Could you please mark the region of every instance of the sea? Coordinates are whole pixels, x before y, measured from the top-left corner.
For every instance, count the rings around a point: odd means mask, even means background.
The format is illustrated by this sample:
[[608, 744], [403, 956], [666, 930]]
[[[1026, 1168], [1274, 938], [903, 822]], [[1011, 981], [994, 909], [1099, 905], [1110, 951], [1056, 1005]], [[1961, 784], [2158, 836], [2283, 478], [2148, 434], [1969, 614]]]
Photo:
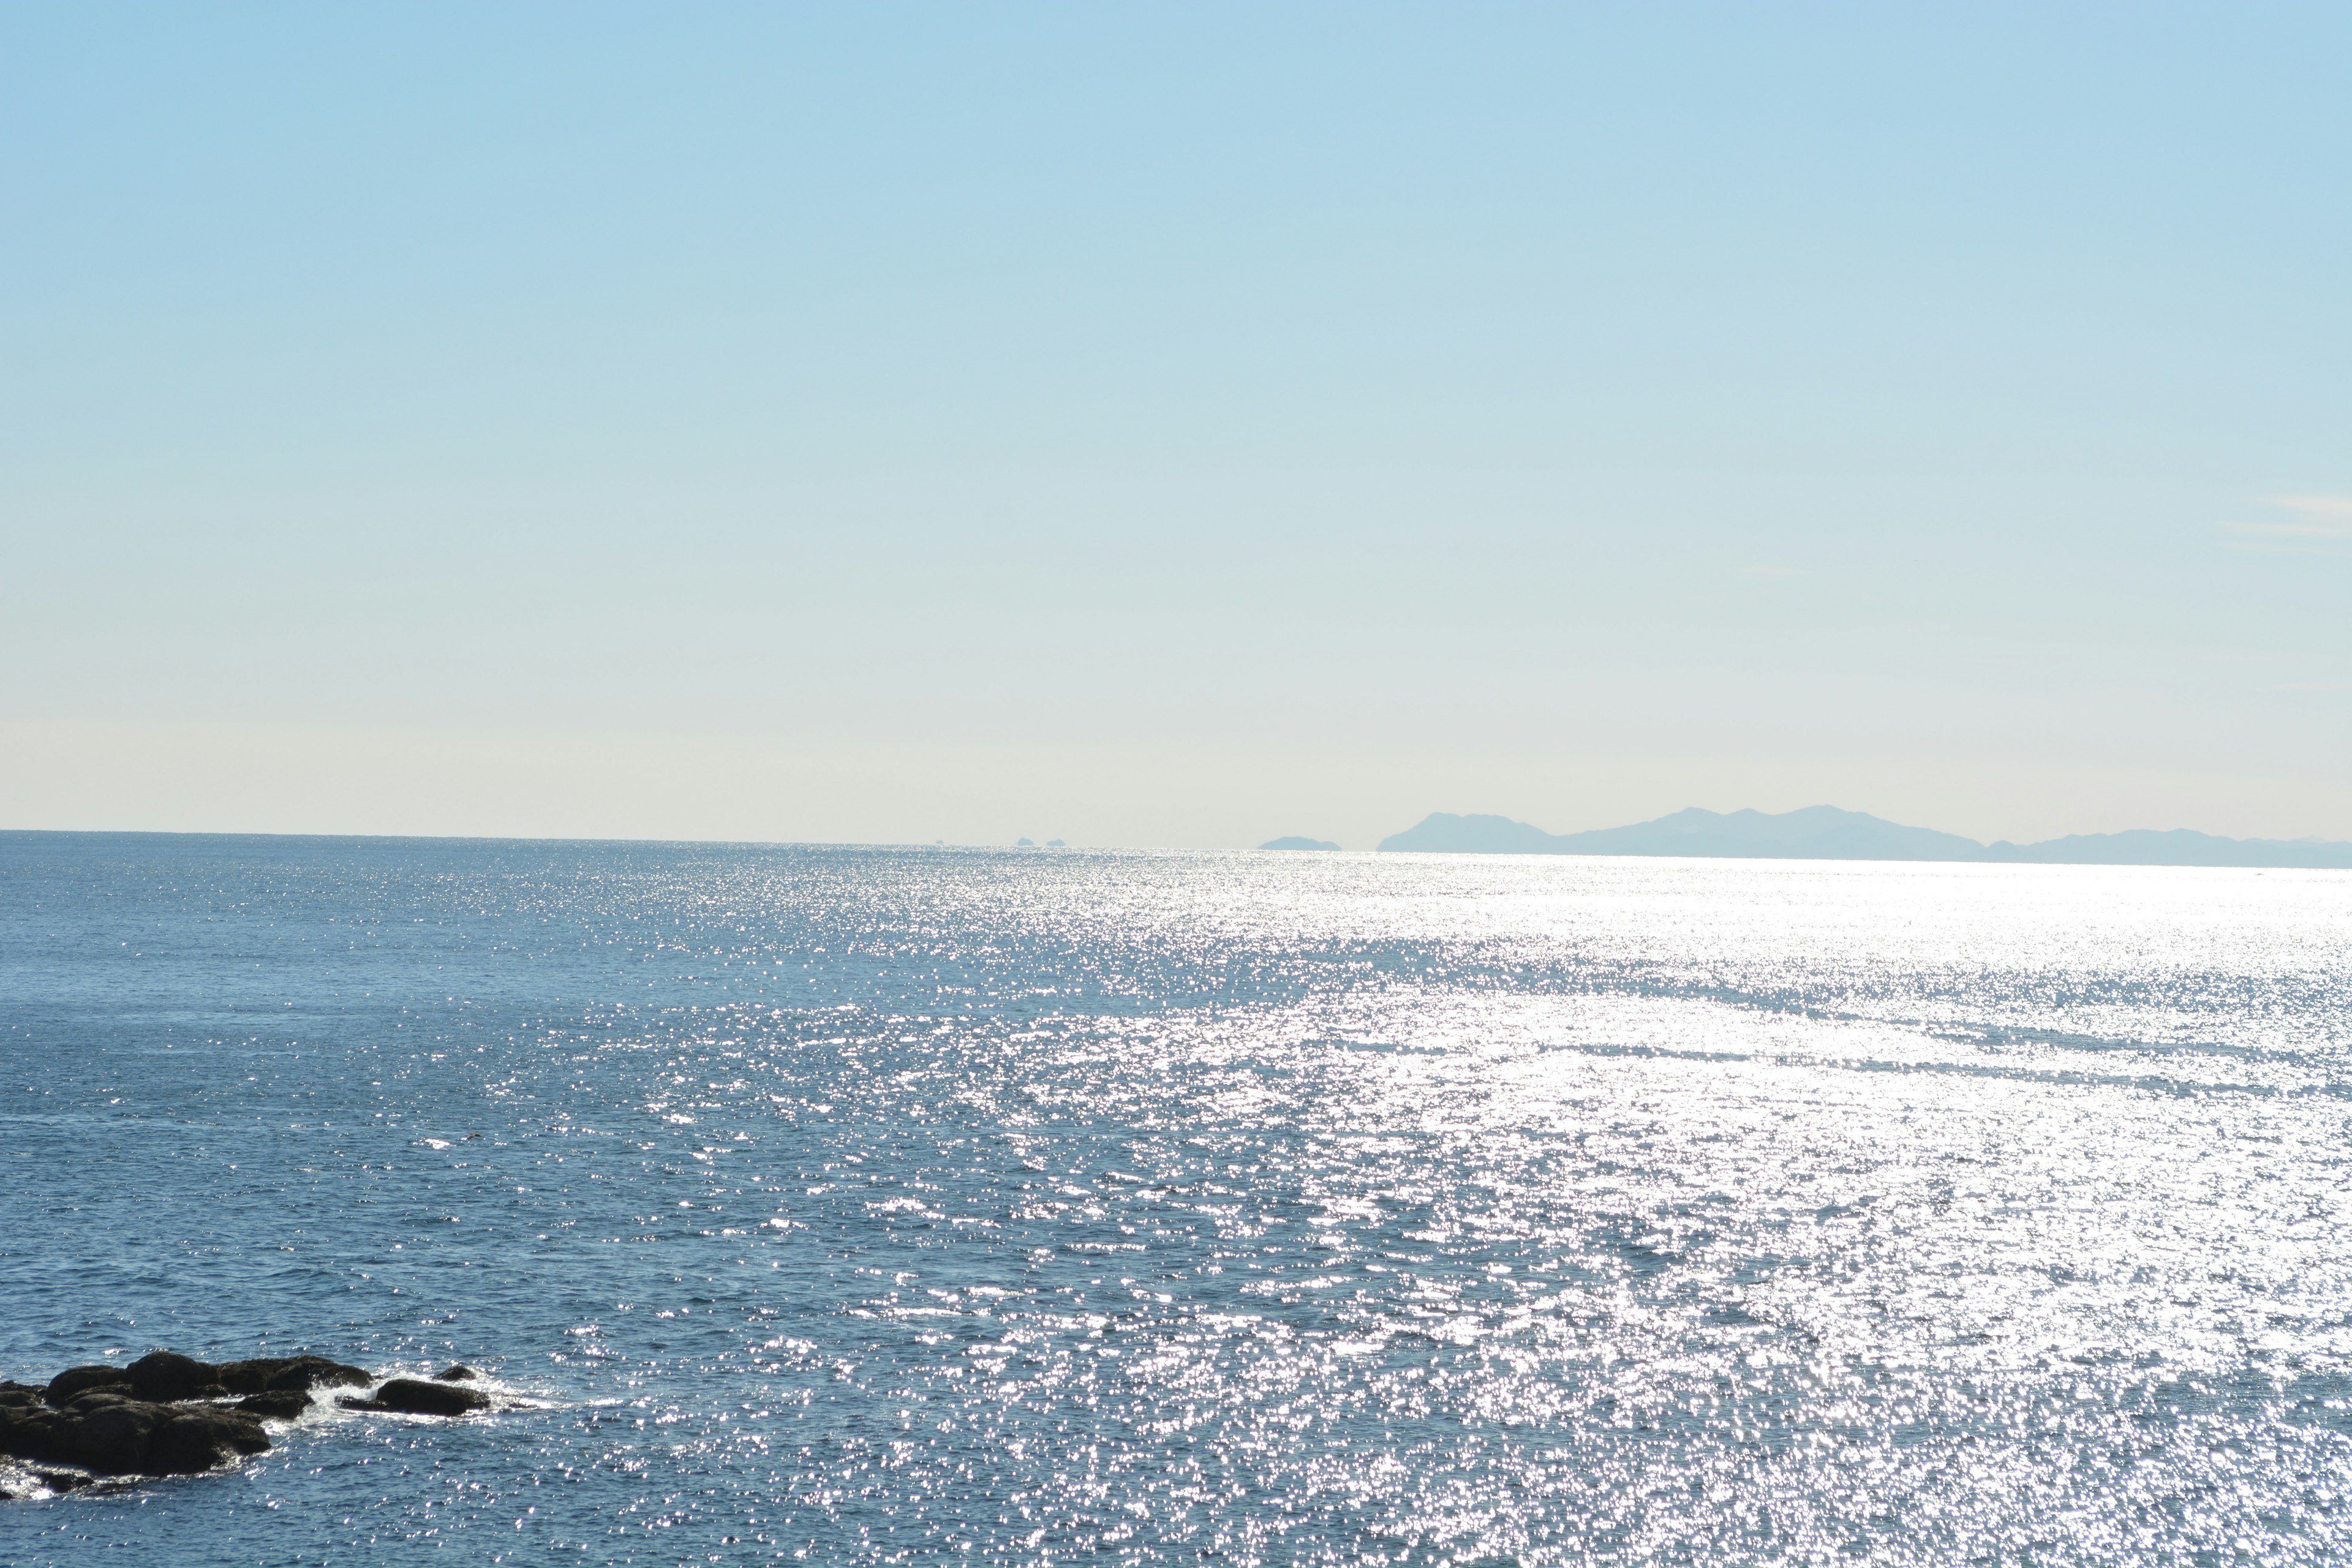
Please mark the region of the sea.
[[43, 1564], [644, 1563], [2197, 1564], [2344, 1563], [2352, 1542], [2352, 873], [2320, 871], [1506, 857], [4, 834], [0, 854], [0, 1378], [173, 1349], [212, 1359], [314, 1352], [388, 1373], [476, 1366], [503, 1407], [457, 1421], [322, 1407], [234, 1470], [27, 1496], [0, 1503], [0, 1563]]

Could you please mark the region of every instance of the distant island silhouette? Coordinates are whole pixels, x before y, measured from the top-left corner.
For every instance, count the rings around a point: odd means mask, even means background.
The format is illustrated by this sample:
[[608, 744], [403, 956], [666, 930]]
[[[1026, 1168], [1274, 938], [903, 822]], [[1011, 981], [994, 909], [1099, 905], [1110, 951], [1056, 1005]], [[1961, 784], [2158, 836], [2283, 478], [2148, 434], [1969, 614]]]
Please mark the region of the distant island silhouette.
[[1265, 842], [1257, 847], [1266, 850], [1293, 850], [1336, 851], [1340, 847], [1337, 843], [1299, 836], [1286, 836]]
[[1413, 827], [1381, 841], [1380, 851], [1643, 856], [2312, 868], [2352, 868], [2352, 844], [2317, 840], [2236, 839], [2188, 830], [2142, 830], [2073, 836], [2021, 846], [2005, 840], [1988, 845], [1957, 835], [1893, 823], [1864, 813], [1820, 805], [1777, 815], [1746, 809], [1727, 814], [1692, 807], [1649, 822], [1559, 836], [1502, 816], [1433, 813]]

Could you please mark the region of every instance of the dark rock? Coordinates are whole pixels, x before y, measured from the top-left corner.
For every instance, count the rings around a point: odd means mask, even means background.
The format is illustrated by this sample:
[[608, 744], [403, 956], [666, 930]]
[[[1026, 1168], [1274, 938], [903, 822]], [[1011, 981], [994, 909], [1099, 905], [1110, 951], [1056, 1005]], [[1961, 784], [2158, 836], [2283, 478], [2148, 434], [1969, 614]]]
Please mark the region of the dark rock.
[[348, 1407], [375, 1409], [438, 1415], [457, 1415], [489, 1406], [489, 1397], [478, 1391], [439, 1383], [411, 1379], [394, 1379], [384, 1384], [371, 1400], [362, 1402], [348, 1400], [343, 1402]]
[[299, 1415], [313, 1404], [310, 1394], [301, 1390], [287, 1389], [253, 1394], [239, 1401], [233, 1408], [257, 1416], [277, 1419], [291, 1419]]
[[93, 1409], [107, 1404], [141, 1403], [133, 1400], [127, 1384], [107, 1384], [85, 1388], [69, 1395], [61, 1403], [51, 1401], [55, 1408], [63, 1411], [89, 1408]]
[[163, 1403], [224, 1396], [228, 1391], [221, 1383], [217, 1367], [170, 1351], [156, 1350], [131, 1363], [125, 1370], [133, 1397], [149, 1402]]
[[369, 1372], [312, 1354], [281, 1358], [263, 1358], [222, 1363], [216, 1370], [227, 1394], [250, 1394], [267, 1392], [306, 1391], [317, 1386], [364, 1386], [375, 1381]]
[[[368, 1370], [314, 1355], [251, 1359], [215, 1365], [159, 1349], [123, 1367], [98, 1364], [71, 1368], [41, 1387], [0, 1379], [0, 1457], [72, 1468], [55, 1471], [9, 1467], [0, 1496], [69, 1491], [103, 1477], [188, 1474], [215, 1468], [271, 1447], [263, 1421], [295, 1419], [314, 1404], [312, 1389], [344, 1386], [364, 1389], [376, 1382]], [[481, 1375], [469, 1367], [452, 1363], [431, 1381], [399, 1377], [383, 1383], [372, 1396], [342, 1400], [352, 1408], [451, 1417], [493, 1407], [489, 1394], [465, 1385]], [[236, 1405], [213, 1404], [232, 1394], [244, 1395]]]
[[0, 1405], [0, 1450], [24, 1458], [98, 1471], [103, 1477], [178, 1477], [215, 1467], [243, 1453], [262, 1453], [271, 1443], [256, 1416], [214, 1405], [175, 1405], [124, 1396], [125, 1384], [87, 1388], [59, 1405]]
[[363, 1368], [315, 1356], [293, 1357], [289, 1365], [271, 1376], [268, 1385], [269, 1391], [307, 1390], [318, 1387], [350, 1386], [364, 1387], [375, 1381], [374, 1374]]
[[38, 1458], [47, 1456], [53, 1445], [58, 1413], [47, 1406], [0, 1405], [0, 1452], [27, 1458]]
[[57, 1375], [47, 1386], [46, 1396], [50, 1405], [61, 1405], [84, 1389], [112, 1384], [128, 1384], [129, 1377], [126, 1369], [107, 1365], [86, 1365], [69, 1369]]
[[228, 1408], [213, 1406], [194, 1409], [171, 1409], [151, 1436], [146, 1455], [146, 1474], [196, 1474], [243, 1456], [265, 1452], [271, 1443], [257, 1416]]
[[28, 1457], [55, 1460], [105, 1474], [142, 1473], [146, 1468], [148, 1445], [156, 1429], [171, 1413], [168, 1406], [130, 1400], [106, 1391], [85, 1391], [60, 1410], [49, 1431], [46, 1451]]
[[287, 1363], [282, 1360], [238, 1360], [220, 1363], [216, 1369], [220, 1381], [231, 1395], [260, 1394], [267, 1390], [269, 1372]]
[[213, 1407], [189, 1408], [126, 1397], [116, 1384], [85, 1389], [57, 1408], [10, 1406], [0, 1408], [0, 1449], [27, 1458], [70, 1465], [103, 1475], [192, 1473], [209, 1468], [236, 1455], [263, 1452], [270, 1445], [258, 1419], [252, 1415]]

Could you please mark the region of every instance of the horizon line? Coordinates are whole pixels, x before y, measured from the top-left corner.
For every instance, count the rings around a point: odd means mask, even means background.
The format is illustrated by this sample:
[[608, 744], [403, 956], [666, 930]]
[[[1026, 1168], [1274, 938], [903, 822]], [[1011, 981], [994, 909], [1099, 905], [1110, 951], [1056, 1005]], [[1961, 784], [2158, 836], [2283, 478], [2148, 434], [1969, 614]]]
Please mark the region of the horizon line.
[[[378, 843], [596, 845], [831, 849], [1077, 852], [1395, 855], [1477, 855], [1558, 859], [1703, 859], [1786, 860], [1819, 864], [1824, 858], [1863, 863], [1970, 864], [1967, 861], [1934, 862], [1905, 857], [1727, 856], [1699, 852], [1685, 855], [1597, 851], [1393, 849], [1337, 846], [1328, 850], [1270, 849], [1265, 843], [1235, 845], [1105, 843], [1080, 844], [993, 840], [713, 837], [618, 834], [446, 833], [324, 830], [0, 826], [0, 837], [94, 837], [198, 839], [255, 839]], [[2005, 838], [1981, 840], [1933, 828], [1914, 828], [1872, 814], [1824, 804], [1775, 814], [1747, 806], [1723, 813], [1704, 807], [1682, 807], [1665, 816], [1696, 811], [1727, 818], [1745, 813], [1771, 817], [1825, 808], [1920, 832], [1957, 838], [1984, 849], [2043, 847], [2074, 839], [2115, 838], [2127, 835], [2187, 834], [2223, 843], [2349, 848], [2352, 844], [2311, 835], [2294, 838], [2235, 837], [2195, 828], [2129, 828], [2068, 833], [2026, 842]], [[1487, 817], [1559, 839], [1648, 826], [1664, 818], [1555, 834], [1497, 814], [1428, 812], [1414, 827], [1438, 817]], [[2341, 870], [2345, 868], [2174, 866], [2172, 869], [2289, 869]], [[1990, 862], [1997, 865], [2068, 864], [2064, 862]]]

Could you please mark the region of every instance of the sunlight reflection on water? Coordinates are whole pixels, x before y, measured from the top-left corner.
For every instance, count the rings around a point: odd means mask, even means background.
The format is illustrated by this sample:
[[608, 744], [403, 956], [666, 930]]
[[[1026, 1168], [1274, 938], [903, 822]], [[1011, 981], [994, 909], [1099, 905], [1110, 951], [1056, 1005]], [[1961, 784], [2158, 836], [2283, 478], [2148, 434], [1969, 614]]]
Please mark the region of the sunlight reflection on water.
[[484, 1362], [546, 1407], [451, 1425], [340, 1417], [304, 1425], [242, 1474], [16, 1504], [0, 1515], [0, 1558], [66, 1563], [115, 1542], [168, 1561], [403, 1559], [441, 1550], [638, 1562], [985, 1556], [1028, 1562], [2334, 1561], [2345, 1549], [2352, 1278], [2339, 1243], [2352, 1030], [2352, 876], [2305, 872], [1262, 855], [1036, 854], [23, 837], [0, 838], [0, 1023], [21, 1221], [0, 1243], [0, 1374], [38, 1377], [110, 1347], [228, 1354], [296, 1343], [381, 1366]]

